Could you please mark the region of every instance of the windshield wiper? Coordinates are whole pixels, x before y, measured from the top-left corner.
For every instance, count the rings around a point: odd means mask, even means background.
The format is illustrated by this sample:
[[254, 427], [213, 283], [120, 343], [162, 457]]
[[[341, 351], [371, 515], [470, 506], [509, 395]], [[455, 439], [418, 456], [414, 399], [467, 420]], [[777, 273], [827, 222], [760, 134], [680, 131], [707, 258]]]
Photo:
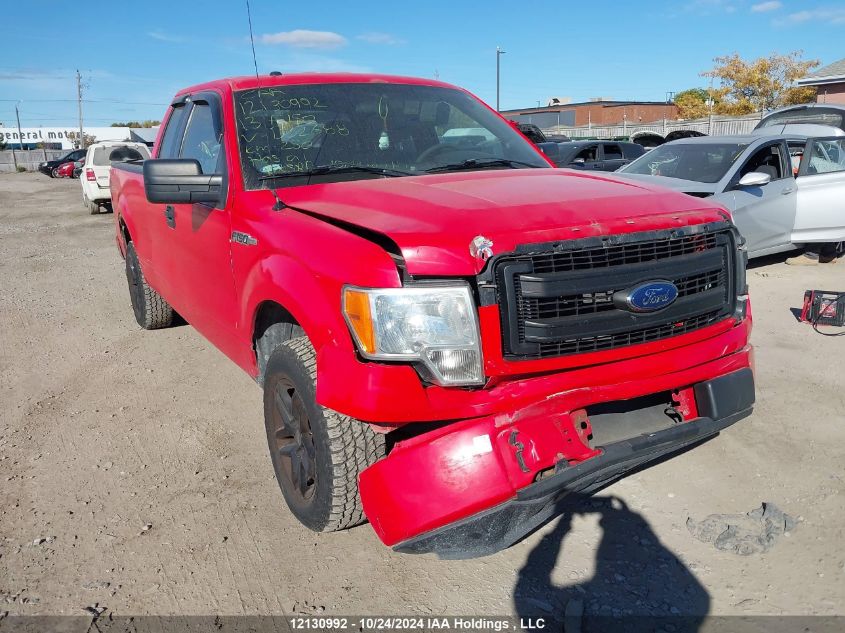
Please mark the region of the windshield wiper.
[[524, 167], [533, 168], [541, 168], [544, 166], [521, 161], [501, 158], [493, 158], [489, 159], [470, 159], [460, 162], [433, 167], [425, 170], [426, 172], [431, 173], [451, 171], [477, 169], [481, 168], [502, 166], [516, 169]]
[[310, 177], [317, 175], [337, 174], [357, 172], [370, 173], [388, 177], [394, 177], [415, 175], [413, 173], [389, 168], [385, 168], [365, 166], [336, 166], [322, 165], [309, 170], [279, 173], [262, 176], [257, 179], [261, 181], [273, 180], [294, 177], [308, 177], [310, 182]]

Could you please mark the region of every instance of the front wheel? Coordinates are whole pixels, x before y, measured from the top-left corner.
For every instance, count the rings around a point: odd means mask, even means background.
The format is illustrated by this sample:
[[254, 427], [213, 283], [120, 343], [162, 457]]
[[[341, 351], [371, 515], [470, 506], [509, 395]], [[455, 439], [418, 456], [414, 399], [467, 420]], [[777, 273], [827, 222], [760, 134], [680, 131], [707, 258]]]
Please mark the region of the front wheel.
[[51, 177], [55, 178], [59, 178], [61, 177], [59, 174], [58, 168], [53, 168], [51, 171]]
[[266, 432], [275, 474], [287, 504], [298, 520], [313, 531], [324, 532], [341, 530], [364, 522], [364, 516], [358, 489], [358, 474], [385, 455], [384, 435], [374, 432], [369, 425], [321, 406], [316, 401], [316, 353], [308, 338], [302, 335], [284, 342], [275, 349], [268, 360], [264, 380], [264, 408]]

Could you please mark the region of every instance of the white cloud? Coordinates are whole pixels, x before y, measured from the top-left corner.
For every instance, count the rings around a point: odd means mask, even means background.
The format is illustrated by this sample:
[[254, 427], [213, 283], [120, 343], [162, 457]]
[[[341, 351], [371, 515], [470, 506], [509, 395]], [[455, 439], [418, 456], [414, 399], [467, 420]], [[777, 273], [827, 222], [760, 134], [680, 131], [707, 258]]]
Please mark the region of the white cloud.
[[260, 35], [260, 42], [271, 45], [280, 44], [296, 48], [333, 49], [347, 45], [347, 39], [339, 34], [327, 31], [297, 30]]
[[751, 12], [758, 13], [768, 12], [773, 11], [779, 9], [784, 5], [778, 0], [771, 0], [763, 2], [751, 6]]
[[161, 41], [175, 43], [183, 42], [184, 38], [177, 36], [171, 35], [163, 32], [157, 29], [146, 33], [148, 37]]
[[372, 44], [391, 45], [403, 44], [405, 41], [387, 33], [377, 32], [367, 32], [356, 36], [356, 39]]
[[845, 24], [845, 8], [819, 8], [817, 9], [801, 11], [787, 15], [785, 19], [777, 21], [780, 24], [792, 25], [813, 22], [822, 22], [837, 25]]

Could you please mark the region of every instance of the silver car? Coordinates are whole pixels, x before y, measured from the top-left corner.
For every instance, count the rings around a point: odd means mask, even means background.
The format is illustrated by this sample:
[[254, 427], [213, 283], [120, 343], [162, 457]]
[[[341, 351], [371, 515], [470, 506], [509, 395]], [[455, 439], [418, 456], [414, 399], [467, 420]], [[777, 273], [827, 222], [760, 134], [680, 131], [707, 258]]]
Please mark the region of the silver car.
[[845, 240], [845, 136], [811, 137], [761, 134], [762, 130], [753, 135], [690, 138], [667, 143], [652, 150], [614, 174], [629, 179], [644, 180], [699, 197], [706, 197], [720, 203], [732, 212], [735, 223], [746, 239], [750, 258], [788, 250], [807, 243], [822, 242], [839, 242]]

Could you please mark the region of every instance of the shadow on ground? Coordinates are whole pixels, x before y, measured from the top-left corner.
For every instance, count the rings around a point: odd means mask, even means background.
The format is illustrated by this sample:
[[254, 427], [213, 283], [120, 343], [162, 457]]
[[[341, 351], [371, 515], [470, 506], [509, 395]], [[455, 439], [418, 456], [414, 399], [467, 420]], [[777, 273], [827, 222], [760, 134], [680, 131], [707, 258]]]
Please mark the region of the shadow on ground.
[[[562, 516], [553, 531], [545, 535], [529, 556], [525, 566], [520, 570], [514, 591], [515, 612], [518, 616], [525, 619], [545, 616], [563, 624], [566, 633], [618, 630], [631, 631], [697, 631], [710, 607], [710, 596], [680, 559], [662, 544], [644, 518], [615, 496], [595, 496], [571, 495], [558, 507]], [[597, 514], [602, 534], [595, 561], [595, 572], [592, 578], [556, 587], [551, 577], [557, 560], [566, 557], [563, 541], [571, 529], [573, 516]]]

